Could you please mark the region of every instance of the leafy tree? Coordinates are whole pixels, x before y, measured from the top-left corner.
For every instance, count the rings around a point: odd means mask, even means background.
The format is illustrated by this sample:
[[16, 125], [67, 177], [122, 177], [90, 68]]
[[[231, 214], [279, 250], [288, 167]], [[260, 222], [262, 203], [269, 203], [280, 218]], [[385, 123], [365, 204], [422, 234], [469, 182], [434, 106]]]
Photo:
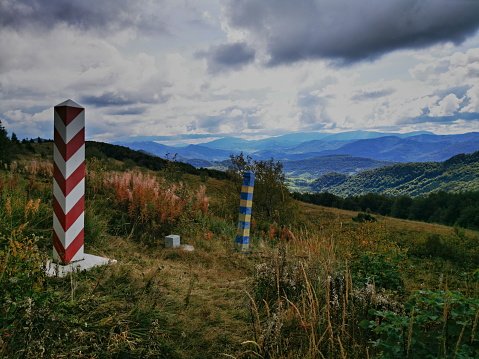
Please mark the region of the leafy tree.
[[327, 207], [331, 207], [342, 208], [343, 199], [340, 197], [328, 192], [310, 193], [305, 193], [295, 192], [291, 195], [296, 199], [305, 202], [323, 206]]
[[314, 193], [293, 193], [293, 197], [298, 200], [324, 206], [356, 211], [369, 212], [398, 218], [437, 223], [451, 226], [457, 225], [463, 228], [479, 230], [479, 191], [470, 192], [454, 193], [444, 191], [432, 192], [426, 196], [412, 198], [407, 196], [395, 197], [391, 197], [381, 194], [375, 194], [371, 193], [359, 196], [352, 196], [345, 198], [340, 197], [328, 192]]
[[411, 197], [403, 196], [397, 198], [396, 199], [391, 209], [391, 216], [398, 218], [405, 219], [409, 218], [409, 211], [412, 205], [413, 201]]
[[471, 205], [466, 207], [461, 211], [456, 223], [458, 225], [464, 228], [469, 228], [479, 230], [479, 206], [475, 206]]
[[392, 205], [390, 198], [385, 195], [378, 194], [370, 193], [359, 197], [358, 201], [362, 211], [366, 211], [369, 210], [374, 213], [387, 214], [389, 213]]
[[267, 160], [254, 160], [249, 156], [244, 156], [242, 152], [238, 155], [230, 155], [232, 166], [228, 171], [239, 186], [242, 182], [242, 177], [245, 171], [253, 171], [255, 174], [255, 180], [253, 206], [254, 217], [262, 221], [275, 222], [280, 225], [285, 225], [291, 223], [295, 216], [293, 203], [285, 182], [285, 176], [282, 171], [283, 167], [282, 163], [273, 159]]

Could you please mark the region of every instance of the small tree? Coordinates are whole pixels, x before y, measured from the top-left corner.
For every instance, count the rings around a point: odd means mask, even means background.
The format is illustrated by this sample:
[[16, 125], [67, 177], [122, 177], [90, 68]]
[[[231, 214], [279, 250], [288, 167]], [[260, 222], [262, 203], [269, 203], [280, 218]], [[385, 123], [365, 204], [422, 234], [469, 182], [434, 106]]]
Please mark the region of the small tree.
[[292, 198], [285, 183], [285, 177], [282, 171], [283, 167], [282, 163], [273, 159], [267, 160], [254, 160], [249, 156], [244, 156], [242, 152], [238, 155], [230, 155], [232, 166], [228, 172], [235, 180], [240, 187], [244, 171], [253, 171], [256, 177], [253, 201], [253, 212], [256, 219], [264, 222], [275, 223], [281, 226], [291, 223], [294, 218], [294, 211]]
[[8, 134], [0, 120], [0, 163], [9, 164], [11, 160], [12, 156], [11, 151], [11, 142], [7, 135]]
[[20, 144], [20, 142], [16, 134], [14, 133], [12, 133], [11, 138], [11, 142], [16, 145]]

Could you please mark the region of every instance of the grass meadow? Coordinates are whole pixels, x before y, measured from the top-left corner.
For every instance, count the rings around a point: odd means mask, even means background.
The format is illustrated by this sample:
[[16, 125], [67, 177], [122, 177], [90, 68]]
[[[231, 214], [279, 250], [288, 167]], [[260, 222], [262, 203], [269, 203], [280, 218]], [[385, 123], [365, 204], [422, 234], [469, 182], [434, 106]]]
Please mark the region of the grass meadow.
[[[0, 171], [0, 357], [9, 358], [402, 358], [479, 358], [479, 300], [478, 296], [479, 266], [479, 233], [458, 228], [375, 216], [375, 221], [354, 221], [358, 213], [299, 203], [295, 206], [295, 220], [286, 224], [252, 220], [251, 252], [236, 253], [234, 244], [239, 196], [237, 183], [186, 174], [179, 176], [163, 171], [154, 172], [110, 159], [88, 159], [86, 176], [85, 252], [118, 260], [116, 264], [60, 278], [45, 277], [42, 267], [52, 252], [52, 164], [46, 158], [30, 156]], [[194, 245], [194, 252], [164, 248], [164, 235], [180, 234], [182, 243]]]

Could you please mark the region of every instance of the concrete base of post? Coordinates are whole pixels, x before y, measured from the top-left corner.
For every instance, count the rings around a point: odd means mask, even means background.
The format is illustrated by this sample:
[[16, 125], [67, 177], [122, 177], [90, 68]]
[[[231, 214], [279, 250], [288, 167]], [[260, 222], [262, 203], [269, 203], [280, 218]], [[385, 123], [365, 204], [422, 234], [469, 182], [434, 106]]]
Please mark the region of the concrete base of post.
[[52, 261], [49, 261], [45, 264], [44, 269], [45, 274], [52, 277], [59, 277], [61, 278], [66, 276], [70, 273], [85, 271], [98, 266], [113, 264], [117, 262], [116, 260], [88, 254], [84, 254], [84, 259], [77, 261], [64, 265], [59, 264]]

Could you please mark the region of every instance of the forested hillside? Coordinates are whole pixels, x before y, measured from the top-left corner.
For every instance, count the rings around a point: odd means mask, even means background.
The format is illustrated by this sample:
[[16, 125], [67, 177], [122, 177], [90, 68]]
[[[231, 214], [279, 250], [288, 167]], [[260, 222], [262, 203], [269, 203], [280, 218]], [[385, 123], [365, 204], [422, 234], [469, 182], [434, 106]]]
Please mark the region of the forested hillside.
[[456, 192], [472, 191], [479, 190], [479, 152], [457, 155], [444, 162], [432, 162], [397, 164], [363, 172], [350, 176], [338, 173], [329, 173], [320, 177], [311, 183], [310, 192], [329, 192], [336, 195], [345, 197], [371, 193], [384, 194], [390, 196], [420, 196], [439, 191]]

